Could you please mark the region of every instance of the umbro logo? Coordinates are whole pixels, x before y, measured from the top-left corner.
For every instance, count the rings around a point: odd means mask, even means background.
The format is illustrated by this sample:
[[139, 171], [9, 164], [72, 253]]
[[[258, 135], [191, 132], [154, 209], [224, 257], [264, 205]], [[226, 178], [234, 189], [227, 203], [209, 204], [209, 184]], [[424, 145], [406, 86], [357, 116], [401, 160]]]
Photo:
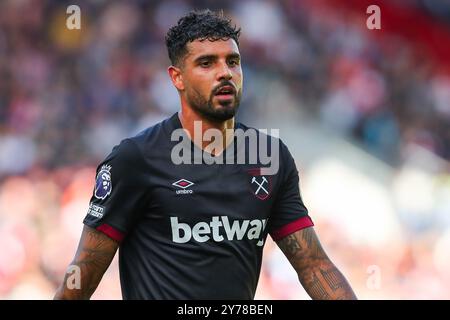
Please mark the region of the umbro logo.
[[172, 185], [180, 189], [178, 190], [176, 190], [176, 194], [192, 194], [194, 190], [186, 189], [194, 185], [194, 183], [186, 179], [181, 179], [173, 183], [172, 184]]

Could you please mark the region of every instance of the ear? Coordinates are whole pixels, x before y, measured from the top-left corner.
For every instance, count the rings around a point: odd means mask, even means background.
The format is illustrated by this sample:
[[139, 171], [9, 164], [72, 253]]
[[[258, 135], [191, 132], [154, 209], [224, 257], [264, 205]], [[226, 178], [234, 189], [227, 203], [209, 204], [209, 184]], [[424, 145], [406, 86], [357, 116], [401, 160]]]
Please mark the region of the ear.
[[180, 68], [174, 66], [170, 66], [169, 68], [168, 66], [168, 72], [172, 82], [177, 89], [177, 90], [182, 91], [184, 90], [184, 84], [183, 79]]

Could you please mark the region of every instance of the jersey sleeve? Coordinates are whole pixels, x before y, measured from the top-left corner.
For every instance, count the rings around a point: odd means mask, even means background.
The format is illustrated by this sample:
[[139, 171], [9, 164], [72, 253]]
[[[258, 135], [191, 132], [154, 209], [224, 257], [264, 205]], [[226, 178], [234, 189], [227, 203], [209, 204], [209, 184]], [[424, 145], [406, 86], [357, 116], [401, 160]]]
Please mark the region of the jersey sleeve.
[[112, 151], [101, 164], [97, 167], [94, 190], [89, 205], [88, 211], [83, 223], [88, 226], [102, 232], [120, 243], [132, 227], [142, 209], [145, 196], [141, 181], [139, 170], [141, 157], [137, 146], [130, 140], [123, 140], [118, 146], [114, 147]]
[[307, 208], [304, 204], [300, 193], [299, 184], [299, 174], [293, 158], [286, 146], [282, 143], [280, 143], [280, 157], [282, 160], [280, 169], [282, 176], [282, 182], [276, 198], [268, 227], [269, 227], [269, 233], [274, 241], [277, 241], [297, 231], [314, 225], [312, 219], [309, 217]]

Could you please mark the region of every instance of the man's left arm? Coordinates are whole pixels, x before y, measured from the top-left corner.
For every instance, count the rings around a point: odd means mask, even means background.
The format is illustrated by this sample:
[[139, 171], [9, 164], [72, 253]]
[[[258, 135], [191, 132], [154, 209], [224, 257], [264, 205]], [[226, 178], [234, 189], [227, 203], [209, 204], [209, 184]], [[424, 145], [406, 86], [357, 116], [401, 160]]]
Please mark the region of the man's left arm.
[[343, 275], [328, 257], [323, 249], [315, 232], [312, 226], [293, 233], [275, 242], [286, 256], [296, 271], [299, 279], [302, 285], [311, 298], [315, 300], [352, 300], [357, 299], [351, 287]]

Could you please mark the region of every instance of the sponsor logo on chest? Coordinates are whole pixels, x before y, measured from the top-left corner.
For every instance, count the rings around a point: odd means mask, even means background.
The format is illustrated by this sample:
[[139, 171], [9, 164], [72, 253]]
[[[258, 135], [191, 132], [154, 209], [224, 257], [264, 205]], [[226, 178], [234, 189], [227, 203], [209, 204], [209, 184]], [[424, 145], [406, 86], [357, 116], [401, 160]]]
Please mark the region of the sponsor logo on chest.
[[255, 240], [259, 239], [256, 245], [261, 247], [264, 243], [262, 238], [267, 223], [267, 219], [241, 220], [234, 220], [231, 224], [227, 216], [213, 216], [210, 222], [199, 222], [192, 226], [186, 223], [182, 223], [178, 221], [178, 217], [170, 217], [173, 243], [186, 243], [192, 240], [198, 242], [214, 241], [219, 242], [226, 240]]

